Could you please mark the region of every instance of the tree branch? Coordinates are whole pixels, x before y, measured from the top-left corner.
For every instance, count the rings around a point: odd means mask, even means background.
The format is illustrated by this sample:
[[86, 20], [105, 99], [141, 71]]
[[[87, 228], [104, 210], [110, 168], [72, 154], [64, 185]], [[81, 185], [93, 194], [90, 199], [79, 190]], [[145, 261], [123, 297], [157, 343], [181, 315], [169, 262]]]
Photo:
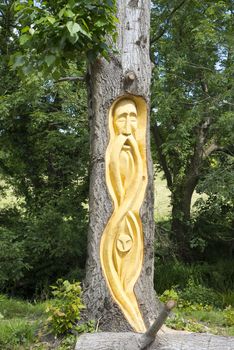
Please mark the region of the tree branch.
[[66, 81], [85, 81], [85, 77], [83, 76], [71, 77], [73, 76], [69, 77], [70, 76], [66, 77], [63, 77], [59, 79], [56, 81], [54, 82], [57, 83], [58, 83]]
[[141, 350], [143, 350], [154, 341], [157, 334], [159, 330], [162, 326], [169, 315], [171, 311], [175, 306], [176, 305], [175, 301], [171, 300], [164, 305], [163, 309], [156, 320], [155, 321], [146, 332], [146, 333], [143, 334], [139, 340], [139, 345]]
[[162, 37], [164, 33], [165, 33], [167, 29], [169, 24], [169, 20], [172, 18], [176, 11], [180, 9], [184, 4], [187, 0], [182, 0], [170, 13], [166, 19], [166, 23], [167, 22], [165, 26], [163, 27], [165, 28], [161, 28], [156, 35], [156, 37], [151, 40], [151, 44], [153, 44]]
[[204, 159], [211, 155], [212, 153], [217, 152], [222, 152], [228, 155], [233, 156], [233, 153], [227, 148], [222, 147], [214, 143], [210, 144], [203, 152], [203, 159]]

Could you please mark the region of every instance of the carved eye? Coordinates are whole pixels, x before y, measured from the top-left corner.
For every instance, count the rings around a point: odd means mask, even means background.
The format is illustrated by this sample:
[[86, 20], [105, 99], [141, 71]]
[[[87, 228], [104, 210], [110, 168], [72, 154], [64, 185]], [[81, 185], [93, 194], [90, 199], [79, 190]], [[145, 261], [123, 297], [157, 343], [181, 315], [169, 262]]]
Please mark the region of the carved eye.
[[130, 119], [132, 123], [136, 123], [137, 121], [137, 117], [135, 113], [131, 113], [130, 115]]
[[126, 118], [123, 116], [124, 117], [120, 117], [117, 119], [117, 123], [124, 123]]

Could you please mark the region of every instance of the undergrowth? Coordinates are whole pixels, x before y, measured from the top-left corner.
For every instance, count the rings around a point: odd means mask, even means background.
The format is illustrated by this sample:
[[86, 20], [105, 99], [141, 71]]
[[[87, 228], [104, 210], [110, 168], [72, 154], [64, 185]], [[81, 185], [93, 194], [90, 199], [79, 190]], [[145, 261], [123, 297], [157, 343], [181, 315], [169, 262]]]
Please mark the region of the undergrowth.
[[222, 308], [222, 303], [218, 298], [214, 291], [210, 290], [204, 286], [198, 285], [191, 279], [190, 279], [187, 286], [181, 290], [176, 287], [165, 291], [160, 297], [161, 302], [166, 302], [171, 299], [175, 300], [178, 304], [166, 322], [167, 326], [177, 330], [182, 330], [194, 332], [208, 332], [210, 333], [234, 336], [234, 308], [230, 305]]
[[[77, 337], [82, 333], [91, 332], [95, 332], [95, 325], [94, 321], [82, 322], [82, 320], [77, 324], [76, 320], [81, 318], [84, 307], [82, 300], [82, 292], [79, 283], [72, 283], [60, 280], [53, 288], [55, 298], [44, 302], [32, 303], [7, 297], [0, 294], [0, 350], [48, 350], [52, 348], [58, 350], [69, 350], [74, 348]], [[230, 305], [222, 306], [223, 302], [219, 300], [213, 290], [199, 284], [191, 278], [184, 288], [174, 287], [166, 290], [161, 294], [160, 299], [163, 303], [173, 298], [177, 303], [177, 306], [167, 321], [167, 325], [173, 329], [197, 332], [207, 332], [215, 334], [228, 335], [234, 336], [234, 308]]]

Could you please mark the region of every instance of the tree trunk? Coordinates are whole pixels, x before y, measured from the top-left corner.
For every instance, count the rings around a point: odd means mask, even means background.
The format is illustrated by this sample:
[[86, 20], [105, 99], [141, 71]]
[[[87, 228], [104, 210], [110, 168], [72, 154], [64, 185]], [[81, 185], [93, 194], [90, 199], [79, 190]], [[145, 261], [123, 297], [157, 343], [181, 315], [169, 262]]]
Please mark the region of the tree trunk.
[[[156, 299], [153, 284], [154, 253], [153, 182], [153, 175], [149, 141], [149, 104], [151, 69], [149, 53], [150, 0], [118, 0], [118, 24], [117, 54], [111, 56], [109, 62], [100, 57], [91, 67], [89, 74], [90, 98], [91, 162], [90, 195], [90, 221], [88, 239], [88, 255], [84, 296], [89, 318], [98, 320], [100, 329], [106, 331], [121, 331], [140, 330], [144, 323], [146, 328], [159, 312], [160, 304]], [[138, 123], [135, 131], [139, 138], [130, 135], [128, 143], [123, 146], [129, 149], [135, 149], [130, 157], [135, 170], [132, 186], [127, 187], [126, 183], [132, 174], [130, 170], [124, 181], [122, 173], [119, 182], [115, 179], [117, 171], [108, 173], [108, 164], [118, 167], [113, 159], [118, 151], [115, 147], [110, 155], [112, 138], [117, 137], [114, 133], [121, 134], [122, 139], [127, 133], [118, 126], [110, 126], [115, 109], [123, 108], [113, 106], [119, 98], [131, 105], [136, 106]], [[115, 227], [113, 223], [122, 215], [128, 226], [134, 221], [138, 238], [134, 238], [139, 248], [132, 248], [133, 252], [138, 250], [138, 255], [132, 254], [132, 259], [128, 265], [126, 251], [120, 253], [115, 246], [111, 257], [110, 250], [105, 249], [105, 244], [111, 246], [110, 238], [116, 230], [123, 224], [119, 221]], [[115, 286], [120, 275], [129, 274], [132, 267], [138, 271], [134, 278], [134, 285], [133, 292], [129, 293], [124, 286], [129, 281], [128, 277], [123, 281], [121, 287]], [[137, 315], [144, 321], [138, 327], [134, 327], [127, 309], [132, 307], [129, 302], [131, 299]], [[123, 184], [123, 180], [126, 188], [119, 197], [113, 195]], [[120, 163], [120, 169], [126, 160], [127, 151]], [[123, 242], [127, 235], [123, 235], [122, 240], [115, 238], [115, 240]], [[139, 205], [139, 215], [135, 205]], [[121, 306], [122, 299], [127, 302]], [[125, 197], [132, 203], [132, 208]], [[141, 200], [136, 196], [140, 193]], [[115, 269], [120, 271], [119, 276]], [[146, 161], [144, 166], [144, 153]], [[135, 244], [134, 240], [129, 243]], [[141, 267], [141, 258], [143, 262]]]
[[[90, 222], [88, 240], [88, 250], [87, 271], [84, 294], [88, 318], [97, 320], [99, 329], [108, 333], [87, 334], [80, 337], [76, 345], [77, 350], [95, 349], [100, 350], [126, 350], [149, 349], [154, 350], [221, 349], [230, 350], [234, 342], [228, 338], [168, 331], [158, 333], [155, 341], [149, 345], [148, 338], [158, 329], [166, 315], [163, 309], [160, 314], [161, 304], [156, 300], [153, 285], [153, 252], [154, 234], [153, 201], [153, 175], [149, 141], [149, 94], [151, 71], [149, 55], [150, 0], [117, 0], [119, 22], [117, 47], [118, 53], [110, 58], [109, 62], [101, 58], [90, 68], [89, 82], [90, 90], [91, 167], [90, 192]], [[141, 331], [131, 332], [141, 327], [141, 320], [146, 328], [158, 317], [149, 330], [142, 335]], [[134, 325], [132, 314], [139, 315], [139, 327]], [[137, 271], [135, 275], [132, 266]]]
[[174, 190], [172, 194], [172, 218], [171, 229], [175, 243], [176, 243], [177, 251], [180, 257], [186, 261], [189, 261], [191, 255], [189, 243], [190, 239], [190, 234], [191, 204], [192, 196], [196, 186], [197, 182], [197, 177], [195, 176], [191, 177], [187, 176], [184, 181], [181, 182], [180, 185], [174, 187]]

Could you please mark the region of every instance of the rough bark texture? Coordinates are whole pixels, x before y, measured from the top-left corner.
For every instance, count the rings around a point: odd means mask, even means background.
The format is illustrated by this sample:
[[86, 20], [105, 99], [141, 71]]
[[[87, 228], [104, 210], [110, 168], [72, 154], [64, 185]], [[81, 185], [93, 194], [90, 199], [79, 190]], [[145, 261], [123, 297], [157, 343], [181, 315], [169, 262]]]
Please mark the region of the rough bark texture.
[[[144, 349], [150, 350], [192, 350], [234, 350], [234, 337], [229, 337], [217, 336], [209, 334], [200, 334], [171, 331], [167, 331], [165, 332], [161, 332], [156, 338], [155, 342]], [[90, 349], [101, 350], [142, 350], [140, 343], [140, 334], [130, 332], [128, 333], [106, 333], [86, 334], [80, 337], [76, 346], [76, 350], [86, 350]]]
[[[99, 320], [99, 328], [105, 331], [128, 331], [132, 329], [119, 308], [113, 301], [103, 276], [100, 263], [100, 240], [105, 227], [112, 213], [113, 207], [106, 185], [105, 176], [105, 153], [109, 141], [108, 122], [108, 111], [112, 103], [119, 97], [128, 93], [138, 96], [142, 96], [149, 105], [151, 66], [149, 55], [150, 0], [145, 0], [118, 0], [118, 16], [119, 20], [117, 49], [119, 53], [111, 57], [109, 62], [101, 58], [91, 67], [89, 76], [90, 98], [91, 160], [90, 199], [90, 223], [88, 239], [88, 257], [86, 271], [87, 271], [84, 295], [89, 318]], [[154, 230], [153, 207], [153, 175], [149, 141], [149, 117], [148, 115], [147, 129], [148, 184], [143, 205], [140, 211], [144, 235], [144, 262], [142, 271], [135, 288], [135, 292], [146, 326], [157, 316], [160, 306], [156, 301], [153, 286], [153, 252]]]

